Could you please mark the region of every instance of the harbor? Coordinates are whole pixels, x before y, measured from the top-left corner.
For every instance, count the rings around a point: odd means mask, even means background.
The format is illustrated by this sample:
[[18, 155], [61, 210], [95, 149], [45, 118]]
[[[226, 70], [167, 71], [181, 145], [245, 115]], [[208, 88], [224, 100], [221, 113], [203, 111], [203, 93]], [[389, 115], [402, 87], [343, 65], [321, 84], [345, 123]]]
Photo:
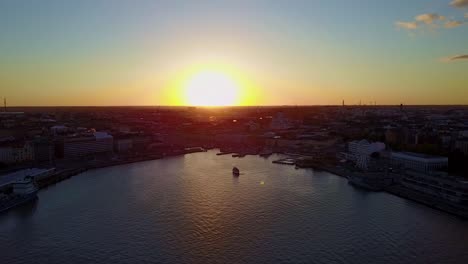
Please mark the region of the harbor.
[[[314, 169], [297, 169], [293, 166], [271, 163], [286, 156], [274, 154], [267, 158], [248, 155], [240, 159], [225, 155], [216, 156], [217, 150], [210, 151], [89, 170], [38, 191], [38, 201], [0, 214], [2, 261], [6, 263], [81, 263], [90, 258], [99, 261], [115, 257], [115, 252], [125, 249], [123, 254], [128, 261], [176, 263], [213, 263], [220, 262], [227, 263], [243, 254], [246, 263], [275, 263], [277, 259], [287, 259], [294, 264], [304, 262], [304, 256], [315, 256], [320, 253], [325, 259], [338, 260], [337, 255], [351, 263], [373, 263], [375, 258], [355, 249], [378, 242], [381, 255], [378, 260], [383, 263], [407, 263], [408, 259], [417, 258], [428, 263], [434, 260], [455, 258], [466, 259], [464, 239], [468, 233], [466, 222], [443, 212], [382, 192], [368, 192], [349, 185], [346, 178]], [[398, 246], [387, 241], [405, 241], [411, 237], [411, 244], [418, 244], [417, 251]], [[240, 177], [232, 176], [233, 163], [240, 171]], [[30, 247], [31, 241], [42, 241], [42, 247]], [[90, 250], [89, 240], [96, 240], [96, 249]], [[331, 245], [338, 245], [332, 253], [328, 250]], [[443, 242], [438, 231], [443, 231]], [[24, 230], [28, 230], [29, 236], [24, 236]]]
[[200, 152], [206, 152], [207, 150], [201, 147], [196, 147], [192, 148], [188, 148], [180, 151], [174, 151], [165, 155], [157, 154], [122, 159], [97, 161], [89, 161], [85, 163], [80, 162], [80, 166], [70, 166], [73, 168], [61, 168], [63, 169], [49, 168], [44, 169], [36, 168], [24, 169], [5, 175], [0, 175], [0, 209], [0, 213], [18, 206], [34, 199], [27, 199], [16, 202], [12, 201], [13, 186], [18, 183], [23, 181], [27, 178], [31, 179], [34, 183], [38, 190], [42, 189], [68, 179], [74, 176], [89, 170], [128, 164], [160, 159], [166, 157], [176, 156]]
[[[272, 164], [279, 164], [283, 165], [294, 166], [298, 169], [303, 168], [312, 168], [316, 170], [326, 171], [342, 177], [346, 178], [350, 185], [370, 191], [384, 191], [397, 196], [417, 202], [421, 203], [430, 207], [450, 213], [463, 218], [468, 218], [468, 209], [456, 203], [448, 202], [426, 195], [413, 191], [400, 184], [401, 178], [401, 174], [395, 173], [373, 172], [364, 172], [345, 166], [336, 165], [329, 160], [315, 156], [303, 155], [292, 153], [287, 153], [281, 158], [272, 160]], [[45, 188], [49, 186], [70, 178], [85, 171], [94, 169], [127, 164], [159, 159], [167, 157], [208, 151], [201, 147], [195, 147], [193, 148], [187, 148], [179, 152], [173, 152], [168, 155], [149, 155], [142, 157], [108, 161], [91, 161], [82, 167], [56, 170], [55, 168], [49, 169], [30, 169], [14, 173], [10, 176], [6, 177], [0, 177], [4, 183], [0, 185], [0, 192], [11, 189], [12, 184], [16, 181], [24, 179], [25, 176], [32, 176], [39, 189]], [[231, 154], [232, 158], [242, 158], [246, 155], [230, 152], [217, 151], [216, 156], [222, 156]], [[15, 206], [2, 206], [9, 209]], [[259, 157], [266, 157], [257, 153]], [[268, 153], [268, 157], [274, 153]]]

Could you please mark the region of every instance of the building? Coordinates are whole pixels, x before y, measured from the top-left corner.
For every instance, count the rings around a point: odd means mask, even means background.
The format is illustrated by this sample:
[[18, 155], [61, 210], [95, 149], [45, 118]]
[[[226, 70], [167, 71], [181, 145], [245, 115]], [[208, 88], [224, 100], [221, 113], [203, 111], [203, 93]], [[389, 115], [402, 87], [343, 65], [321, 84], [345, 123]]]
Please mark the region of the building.
[[454, 177], [450, 177], [444, 172], [418, 172], [410, 170], [407, 170], [404, 175], [401, 184], [405, 187], [442, 200], [461, 205], [468, 206], [468, 181], [458, 179]]
[[408, 152], [391, 152], [391, 161], [393, 165], [402, 167], [406, 169], [422, 172], [434, 171], [442, 169], [448, 167], [448, 157], [434, 156], [424, 154]]
[[271, 129], [276, 130], [283, 130], [288, 129], [293, 127], [293, 123], [287, 118], [283, 112], [278, 112], [272, 119], [270, 126]]
[[114, 134], [114, 150], [118, 153], [139, 152], [143, 152], [147, 150], [153, 141], [152, 137], [146, 134], [133, 132], [134, 133], [118, 133]]
[[464, 139], [457, 140], [455, 143], [455, 149], [457, 149], [466, 155], [468, 155], [468, 139], [464, 138]]
[[68, 127], [61, 125], [55, 125], [50, 128], [50, 132], [54, 135], [61, 134], [59, 133], [64, 133], [68, 131]]
[[109, 154], [113, 153], [113, 137], [105, 132], [94, 132], [93, 135], [68, 138], [64, 140], [63, 150], [64, 148], [64, 158], [68, 159], [72, 159], [89, 156], [92, 156], [100, 154]]
[[134, 151], [138, 151], [142, 152], [147, 150], [148, 146], [150, 145], [153, 140], [152, 137], [151, 137], [147, 135], [135, 135], [131, 137], [132, 141], [132, 148]]
[[54, 155], [53, 146], [49, 139], [45, 138], [38, 138], [33, 140], [32, 145], [33, 143], [33, 151], [34, 161], [39, 162], [51, 162], [53, 159]]
[[115, 140], [115, 151], [118, 153], [125, 153], [131, 151], [133, 148], [133, 140], [130, 138], [120, 138]]
[[30, 142], [8, 142], [0, 145], [0, 162], [7, 164], [14, 164], [21, 163], [27, 161], [32, 161], [34, 157], [33, 147]]

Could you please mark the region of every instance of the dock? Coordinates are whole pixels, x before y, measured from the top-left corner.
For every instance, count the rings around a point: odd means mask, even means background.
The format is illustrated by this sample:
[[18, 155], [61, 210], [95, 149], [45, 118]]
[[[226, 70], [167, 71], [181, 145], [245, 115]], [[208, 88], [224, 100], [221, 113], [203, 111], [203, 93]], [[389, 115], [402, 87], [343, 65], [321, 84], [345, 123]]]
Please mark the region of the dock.
[[272, 161], [272, 163], [279, 164], [290, 165], [294, 165], [296, 164], [296, 160], [292, 158], [285, 158], [281, 159]]

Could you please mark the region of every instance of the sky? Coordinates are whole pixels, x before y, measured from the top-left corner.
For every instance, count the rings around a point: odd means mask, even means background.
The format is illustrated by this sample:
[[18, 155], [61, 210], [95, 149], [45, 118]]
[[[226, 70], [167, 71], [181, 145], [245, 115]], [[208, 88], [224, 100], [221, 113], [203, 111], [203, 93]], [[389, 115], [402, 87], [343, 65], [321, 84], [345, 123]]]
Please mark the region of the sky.
[[281, 0], [191, 1], [170, 0], [166, 1], [120, 0], [1, 0], [0, 5], [0, 96], [7, 98], [9, 105], [26, 106], [111, 105], [182, 105], [180, 84], [195, 69], [216, 68], [237, 79], [250, 98], [240, 103], [247, 105], [327, 105], [367, 103], [388, 104], [468, 104], [468, 0], [322, 0]]

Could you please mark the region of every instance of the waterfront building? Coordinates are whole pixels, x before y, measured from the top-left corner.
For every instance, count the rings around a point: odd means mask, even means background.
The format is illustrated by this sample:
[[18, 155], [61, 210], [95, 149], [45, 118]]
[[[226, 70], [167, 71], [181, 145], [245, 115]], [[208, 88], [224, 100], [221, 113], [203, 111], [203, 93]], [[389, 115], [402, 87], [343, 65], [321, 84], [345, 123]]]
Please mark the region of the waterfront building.
[[425, 172], [439, 170], [448, 167], [448, 157], [435, 156], [417, 153], [407, 152], [391, 152], [391, 161], [393, 165], [416, 171]]
[[133, 140], [130, 138], [120, 138], [115, 140], [115, 149], [117, 153], [125, 153], [130, 151], [133, 147]]
[[38, 138], [33, 141], [33, 151], [34, 161], [39, 162], [53, 161], [52, 160], [54, 155], [53, 146], [49, 139], [45, 138]]
[[0, 162], [7, 164], [20, 163], [33, 160], [34, 156], [32, 143], [28, 142], [4, 142], [0, 147]]
[[133, 150], [140, 151], [145, 151], [151, 143], [153, 140], [150, 136], [143, 134], [139, 135], [135, 135], [131, 137], [132, 143], [131, 142], [132, 148]]
[[114, 150], [118, 153], [139, 152], [143, 152], [148, 149], [150, 145], [154, 142], [154, 139], [150, 136], [143, 133], [132, 132], [128, 133], [117, 133], [113, 134], [114, 142]]
[[98, 154], [109, 154], [113, 152], [113, 137], [105, 132], [94, 132], [93, 135], [68, 138], [64, 139], [64, 158], [71, 159], [83, 157], [90, 156]]
[[450, 177], [447, 173], [443, 172], [429, 171], [431, 172], [422, 172], [411, 170], [407, 170], [405, 173], [401, 183], [404, 187], [433, 197], [444, 201], [461, 205], [468, 206], [468, 181], [459, 179], [455, 177]]

